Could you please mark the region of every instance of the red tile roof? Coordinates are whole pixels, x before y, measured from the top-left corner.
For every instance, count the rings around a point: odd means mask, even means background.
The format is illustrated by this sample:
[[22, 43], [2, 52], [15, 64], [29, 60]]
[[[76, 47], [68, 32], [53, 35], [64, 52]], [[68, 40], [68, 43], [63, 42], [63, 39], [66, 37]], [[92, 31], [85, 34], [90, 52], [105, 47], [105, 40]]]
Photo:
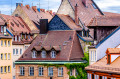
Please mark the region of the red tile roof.
[[112, 15], [114, 16], [108, 15], [104, 15], [106, 16], [98, 16], [93, 18], [89, 24], [88, 27], [93, 26], [120, 26], [120, 15]]
[[46, 12], [40, 11], [39, 13], [37, 9], [35, 12], [32, 8], [33, 7], [29, 7], [29, 10], [27, 7], [23, 6], [20, 7], [25, 11], [25, 12], [28, 16], [30, 20], [32, 20], [35, 24], [39, 25], [40, 19], [48, 19], [49, 22], [52, 18], [53, 16], [49, 13], [51, 12], [44, 11]]
[[76, 25], [72, 18], [68, 15], [61, 14], [57, 14], [60, 19], [70, 28], [73, 30], [82, 30], [82, 28], [80, 26]]
[[1, 17], [0, 19], [0, 25], [5, 25], [5, 23], [3, 19]]
[[106, 52], [106, 54], [120, 54], [120, 48], [108, 48]]
[[88, 70], [98, 72], [102, 72], [111, 73], [120, 74], [120, 62], [119, 64], [120, 60], [120, 56], [114, 61], [110, 64], [107, 64], [107, 56], [104, 57], [100, 60], [93, 64], [85, 68], [85, 70]]
[[[24, 52], [23, 56], [20, 56], [22, 57], [18, 59], [21, 60], [62, 60], [66, 61], [75, 60], [81, 60], [81, 59], [84, 55], [83, 56], [83, 51], [79, 41], [79, 37], [78, 39], [77, 35], [75, 31], [47, 31], [49, 32], [45, 35], [38, 35], [34, 41], [32, 43], [28, 49]], [[60, 52], [59, 52], [57, 57], [54, 59], [49, 58], [41, 59], [43, 58], [38, 58], [36, 59], [32, 58], [32, 51], [31, 51], [35, 46], [39, 47], [37, 48], [38, 50], [42, 47], [40, 46], [45, 47], [47, 47], [48, 50], [50, 46], [51, 47], [52, 47], [56, 50], [60, 49]]]
[[75, 8], [76, 3], [78, 6], [78, 15], [80, 19], [85, 25], [86, 26], [90, 23], [91, 19], [96, 16], [102, 15], [100, 11], [98, 10], [100, 9], [95, 9], [93, 6], [93, 1], [91, 0], [87, 0], [88, 2], [87, 1], [87, 6], [86, 8], [82, 2], [82, 0], [69, 0], [73, 8]]
[[31, 31], [27, 25], [28, 24], [24, 24], [26, 23], [19, 17], [12, 16], [8, 15], [0, 14], [0, 15], [5, 21], [5, 22], [9, 23], [9, 25], [8, 29], [14, 34], [18, 33], [17, 34], [24, 32], [22, 33], [30, 33]]

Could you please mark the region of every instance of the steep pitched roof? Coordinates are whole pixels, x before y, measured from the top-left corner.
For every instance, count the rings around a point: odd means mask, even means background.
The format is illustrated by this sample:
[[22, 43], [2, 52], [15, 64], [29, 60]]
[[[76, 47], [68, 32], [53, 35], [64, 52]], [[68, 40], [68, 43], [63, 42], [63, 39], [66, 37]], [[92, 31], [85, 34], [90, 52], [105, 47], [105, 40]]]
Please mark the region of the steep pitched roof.
[[[87, 7], [83, 4], [82, 0], [68, 0], [70, 4], [74, 10], [75, 12], [75, 7], [77, 3], [78, 7], [78, 15], [82, 23], [86, 25], [84, 26], [87, 26], [93, 17], [101, 15], [104, 15], [97, 5], [95, 3], [93, 0], [87, 0]], [[65, 0], [63, 0], [63, 1], [64, 1]], [[73, 15], [74, 15], [74, 14], [73, 13]]]
[[48, 19], [49, 22], [52, 18], [52, 14], [51, 16], [50, 12], [44, 11], [46, 12], [40, 11], [40, 13], [37, 9], [36, 12], [31, 8], [33, 7], [29, 7], [29, 9], [25, 6], [21, 6], [22, 10], [23, 9], [30, 19], [31, 20], [36, 24], [34, 25], [40, 25], [39, 21], [40, 23], [40, 19]]
[[68, 15], [61, 14], [57, 14], [57, 15], [67, 26], [73, 30], [82, 30], [82, 28], [80, 26], [76, 25], [72, 18]]
[[[41, 60], [39, 61], [46, 60], [46, 61], [49, 60], [47, 61], [56, 60], [54, 61], [58, 60], [65, 61], [76, 60], [80, 60], [81, 62], [81, 58], [85, 55], [83, 55], [83, 51], [81, 46], [79, 40], [75, 31], [50, 31], [46, 34], [48, 35], [38, 35], [35, 39], [30, 46], [19, 59], [18, 61], [31, 60]], [[32, 58], [32, 50], [36, 45], [38, 49], [40, 49], [42, 45], [42, 47], [47, 47], [45, 46], [50, 47], [56, 47], [56, 46], [58, 47], [54, 49], [56, 49], [60, 48], [61, 49], [59, 53], [58, 57], [54, 58]]]
[[24, 33], [30, 33], [31, 30], [29, 28], [25, 22], [19, 17], [12, 16], [8, 15], [0, 14], [0, 16], [4, 19], [6, 23], [9, 23], [9, 27], [8, 28], [11, 32], [16, 34], [17, 33], [18, 34], [23, 32]]
[[0, 19], [0, 25], [5, 25], [5, 23], [3, 19], [1, 17]]

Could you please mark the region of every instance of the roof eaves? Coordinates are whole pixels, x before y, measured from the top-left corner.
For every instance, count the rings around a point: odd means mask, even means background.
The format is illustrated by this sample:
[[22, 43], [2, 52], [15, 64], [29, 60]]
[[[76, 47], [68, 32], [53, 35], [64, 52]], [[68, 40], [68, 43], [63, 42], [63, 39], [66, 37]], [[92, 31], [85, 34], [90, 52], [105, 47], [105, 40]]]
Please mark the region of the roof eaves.
[[97, 44], [95, 48], [97, 48], [105, 41], [115, 33], [120, 29], [120, 27], [119, 27], [109, 35], [104, 39]]

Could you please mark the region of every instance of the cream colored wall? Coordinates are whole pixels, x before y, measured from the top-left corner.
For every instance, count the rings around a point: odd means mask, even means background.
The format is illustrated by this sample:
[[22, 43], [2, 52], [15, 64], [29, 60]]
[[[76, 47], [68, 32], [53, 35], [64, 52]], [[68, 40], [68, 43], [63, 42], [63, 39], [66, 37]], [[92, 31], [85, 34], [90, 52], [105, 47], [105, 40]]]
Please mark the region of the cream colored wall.
[[[24, 53], [25, 49], [25, 46], [30, 46], [30, 44], [27, 44], [23, 45], [13, 45], [13, 48], [11, 49], [18, 49], [18, 54], [16, 55], [11, 54], [13, 55], [13, 56], [12, 62], [13, 60], [12, 64], [13, 63], [20, 58], [23, 53]], [[15, 71], [16, 68], [14, 68], [12, 67], [13, 72], [12, 76], [16, 76]], [[20, 53], [20, 49], [22, 49], [22, 53], [21, 55]]]
[[[89, 63], [90, 65], [96, 62], [97, 58], [97, 53], [95, 48], [89, 48]], [[92, 54], [90, 53], [93, 52], [91, 53], [96, 52], [96, 60], [92, 60], [91, 61], [91, 57], [92, 55], [92, 59], [95, 59], [95, 54], [90, 55]], [[94, 55], [94, 56], [93, 57], [93, 55]]]
[[72, 19], [75, 19], [75, 14], [73, 9], [68, 1], [69, 0], [63, 0], [62, 4], [61, 5], [58, 10], [57, 14], [63, 14], [68, 15], [72, 17]]
[[[10, 66], [11, 67], [11, 71], [9, 73], [8, 71], [8, 67], [7, 69], [7, 73], [3, 73], [5, 72], [1, 73], [0, 71], [0, 79], [12, 79], [12, 43], [12, 39], [0, 39], [0, 67], [4, 66], [2, 67], [7, 66], [7, 67]], [[3, 60], [1, 60], [1, 52], [3, 54], [7, 53], [7, 58], [6, 61], [3, 57]], [[7, 46], [4, 46], [4, 40], [7, 40]], [[11, 56], [10, 60], [8, 60], [8, 52], [9, 54], [10, 52]], [[9, 47], [8, 44], [8, 40], [10, 40], [10, 44], [11, 44]], [[1, 40], [3, 40], [3, 46], [1, 46]], [[4, 57], [4, 55], [2, 56]]]

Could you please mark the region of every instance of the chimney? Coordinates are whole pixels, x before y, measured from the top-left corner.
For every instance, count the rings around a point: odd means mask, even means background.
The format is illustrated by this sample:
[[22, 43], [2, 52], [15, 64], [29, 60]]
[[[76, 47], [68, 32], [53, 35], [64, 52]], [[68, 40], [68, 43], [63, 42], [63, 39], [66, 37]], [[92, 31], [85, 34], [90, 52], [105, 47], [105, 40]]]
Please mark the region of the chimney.
[[40, 34], [46, 34], [48, 30], [48, 19], [40, 19]]
[[17, 9], [18, 5], [21, 7], [24, 5], [21, 3], [16, 3], [16, 7]]
[[51, 15], [53, 14], [51, 9], [49, 12]]
[[30, 7], [29, 5], [25, 5], [28, 10]]
[[75, 22], [78, 26], [79, 25], [78, 14], [78, 5], [76, 3], [75, 10]]
[[45, 12], [45, 9], [43, 9], [43, 12]]
[[37, 6], [32, 6], [32, 8], [36, 13], [37, 11]]
[[40, 12], [40, 8], [37, 8], [38, 12]]
[[87, 6], [88, 1], [86, 0], [82, 0], [82, 4], [83, 3], [86, 8]]

